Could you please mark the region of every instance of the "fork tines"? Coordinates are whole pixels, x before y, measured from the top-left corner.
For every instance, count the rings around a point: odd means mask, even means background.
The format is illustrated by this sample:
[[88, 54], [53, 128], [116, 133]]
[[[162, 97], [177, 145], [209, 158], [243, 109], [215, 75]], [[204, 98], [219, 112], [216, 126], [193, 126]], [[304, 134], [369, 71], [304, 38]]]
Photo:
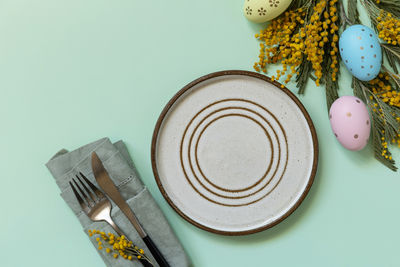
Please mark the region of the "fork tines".
[[102, 198], [104, 198], [104, 194], [92, 183], [87, 178], [87, 177], [80, 172], [79, 171], [80, 176], [76, 175], [76, 179], [73, 178], [69, 183], [81, 207], [84, 211], [86, 211]]

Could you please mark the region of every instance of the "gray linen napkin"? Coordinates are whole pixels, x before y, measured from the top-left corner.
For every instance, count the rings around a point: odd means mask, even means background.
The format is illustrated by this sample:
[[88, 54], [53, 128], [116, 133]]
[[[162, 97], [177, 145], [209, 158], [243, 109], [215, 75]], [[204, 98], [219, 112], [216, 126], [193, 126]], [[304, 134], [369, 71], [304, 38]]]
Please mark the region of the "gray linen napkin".
[[[143, 184], [140, 179], [125, 145], [122, 141], [112, 144], [108, 138], [104, 138], [70, 152], [64, 149], [58, 152], [46, 165], [50, 171], [61, 191], [61, 196], [69, 206], [78, 218], [83, 227], [86, 234], [88, 229], [96, 229], [106, 232], [114, 232], [112, 228], [105, 222], [92, 222], [81, 209], [68, 183], [77, 173], [81, 172], [92, 182], [97, 185], [91, 169], [91, 155], [94, 150], [102, 161], [110, 176], [146, 231], [160, 250], [172, 267], [179, 266], [185, 267], [190, 265], [189, 260], [178, 240], [169, 225], [163, 214], [147, 189]], [[145, 254], [149, 256], [154, 264], [155, 260], [138, 234], [128, 220], [113, 202], [112, 217], [115, 222], [133, 243], [145, 250]], [[104, 250], [98, 250], [106, 265], [109, 266], [143, 266], [137, 261], [130, 262], [121, 258], [115, 259], [111, 255], [107, 255]], [[91, 238], [93, 245], [97, 245], [95, 240]]]

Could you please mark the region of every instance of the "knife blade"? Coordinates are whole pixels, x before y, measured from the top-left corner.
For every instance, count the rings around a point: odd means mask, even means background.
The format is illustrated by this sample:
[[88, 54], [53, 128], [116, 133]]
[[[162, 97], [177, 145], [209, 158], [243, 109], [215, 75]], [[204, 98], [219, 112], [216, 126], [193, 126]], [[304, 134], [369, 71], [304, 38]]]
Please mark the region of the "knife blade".
[[114, 183], [109, 176], [107, 171], [95, 151], [94, 153], [93, 151], [91, 159], [93, 173], [96, 180], [98, 184], [103, 190], [113, 201], [120, 209], [129, 220], [145, 243], [158, 263], [162, 267], [168, 267], [170, 266], [163, 256], [154, 243], [144, 230], [137, 218], [127, 203], [123, 198]]
[[126, 202], [122, 197], [120, 193], [108, 174], [97, 154], [94, 151], [92, 154], [92, 167], [93, 173], [98, 184], [103, 190], [114, 202], [116, 204], [129, 220], [137, 231], [140, 237], [143, 238], [147, 235], [146, 234], [136, 217]]

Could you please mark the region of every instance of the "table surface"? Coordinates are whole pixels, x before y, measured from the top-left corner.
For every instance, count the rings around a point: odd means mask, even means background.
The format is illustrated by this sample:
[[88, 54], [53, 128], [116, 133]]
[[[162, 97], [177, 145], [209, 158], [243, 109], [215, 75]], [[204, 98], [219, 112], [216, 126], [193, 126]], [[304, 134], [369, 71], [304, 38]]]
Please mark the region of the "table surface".
[[[384, 167], [373, 158], [371, 146], [360, 152], [350, 152], [341, 147], [332, 134], [327, 116], [324, 89], [309, 83], [305, 96], [299, 96], [314, 122], [320, 143], [320, 157], [318, 173], [311, 191], [298, 210], [283, 222], [269, 230], [248, 236], [230, 237], [212, 234], [194, 227], [179, 216], [164, 200], [155, 183], [150, 164], [150, 142], [155, 123], [163, 107], [175, 92], [191, 81], [207, 73], [229, 69], [250, 70], [258, 55], [258, 44], [253, 35], [263, 26], [249, 23], [242, 14], [242, 0], [165, 1], [49, 0], [36, 1], [20, 0], [1, 0], [0, 5], [0, 110], [1, 134], [0, 145], [1, 195], [0, 248], [1, 266], [103, 266], [102, 261], [82, 231], [79, 223], [60, 196], [58, 188], [44, 165], [51, 156], [61, 148], [73, 149], [107, 135], [114, 141], [121, 139], [125, 141], [142, 177], [196, 266], [399, 266], [398, 242], [400, 238], [400, 176]], [[340, 95], [351, 94], [349, 73], [342, 67]], [[400, 161], [399, 149], [395, 149], [396, 158]], [[289, 89], [295, 91], [295, 84], [289, 84]]]

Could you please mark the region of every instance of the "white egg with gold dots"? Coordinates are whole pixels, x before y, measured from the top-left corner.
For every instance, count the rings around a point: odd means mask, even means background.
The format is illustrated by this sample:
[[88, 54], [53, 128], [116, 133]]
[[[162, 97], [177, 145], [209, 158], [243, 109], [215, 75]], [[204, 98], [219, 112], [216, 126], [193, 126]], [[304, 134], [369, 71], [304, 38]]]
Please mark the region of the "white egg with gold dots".
[[245, 17], [249, 20], [256, 23], [261, 23], [269, 21], [277, 17], [281, 14], [288, 8], [292, 1], [293, 0], [245, 0], [243, 9]]

